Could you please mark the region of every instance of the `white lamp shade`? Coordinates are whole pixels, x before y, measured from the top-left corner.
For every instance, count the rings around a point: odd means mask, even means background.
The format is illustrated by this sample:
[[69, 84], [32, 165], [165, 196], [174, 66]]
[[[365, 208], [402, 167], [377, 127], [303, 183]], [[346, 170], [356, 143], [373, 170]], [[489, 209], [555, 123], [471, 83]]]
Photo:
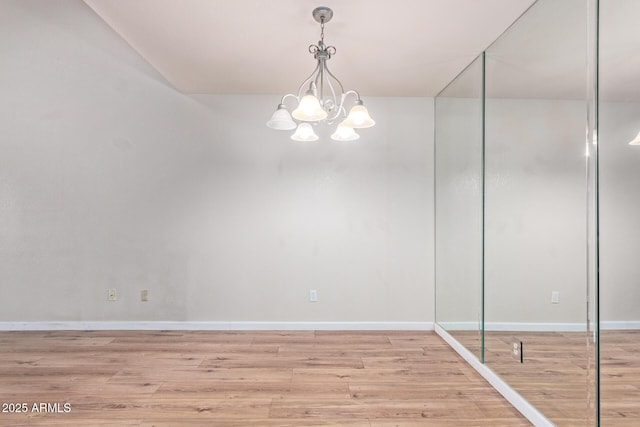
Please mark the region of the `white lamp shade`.
[[279, 130], [291, 130], [296, 128], [296, 124], [293, 120], [291, 116], [284, 105], [281, 103], [273, 114], [270, 120], [266, 123], [269, 128]]
[[318, 136], [315, 133], [312, 127], [309, 123], [300, 123], [297, 128], [295, 133], [290, 138], [295, 141], [305, 142], [314, 141], [318, 140]]
[[335, 132], [331, 135], [331, 139], [338, 141], [353, 141], [359, 139], [360, 135], [357, 134], [352, 127], [345, 125], [343, 121], [337, 128]]
[[629, 145], [640, 145], [640, 132], [636, 135], [635, 139], [630, 142], [629, 141]]
[[355, 128], [367, 128], [371, 127], [375, 125], [375, 121], [370, 117], [368, 111], [364, 105], [360, 102], [352, 107], [347, 118], [343, 123], [350, 127]]
[[312, 91], [308, 91], [302, 98], [297, 108], [293, 111], [292, 116], [296, 119], [302, 121], [319, 121], [324, 119], [327, 117], [327, 113], [321, 106], [319, 101], [313, 93]]

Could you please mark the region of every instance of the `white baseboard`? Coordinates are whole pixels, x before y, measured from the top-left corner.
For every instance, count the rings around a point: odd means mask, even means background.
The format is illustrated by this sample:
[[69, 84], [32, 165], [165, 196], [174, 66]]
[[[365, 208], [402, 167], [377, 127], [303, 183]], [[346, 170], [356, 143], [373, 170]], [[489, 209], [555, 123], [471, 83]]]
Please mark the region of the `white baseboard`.
[[434, 322], [239, 322], [201, 321], [48, 321], [39, 321], [35, 322], [0, 322], [0, 331], [71, 330], [360, 330], [364, 331], [373, 330], [403, 330], [430, 331], [434, 329]]
[[440, 325], [436, 324], [434, 330], [440, 336], [459, 354], [508, 401], [532, 423], [535, 427], [555, 427], [555, 425], [538, 410], [485, 365], [481, 363], [477, 357], [446, 332]]
[[600, 330], [640, 330], [640, 321], [602, 321], [600, 324]]
[[[510, 322], [485, 322], [485, 331], [524, 332], [547, 332], [551, 331], [560, 332], [582, 332], [586, 331], [586, 323], [556, 323]], [[640, 330], [640, 321], [602, 321], [600, 325], [600, 330]], [[471, 321], [469, 322], [437, 322], [441, 327], [448, 331], [478, 331], [480, 328], [480, 323]]]
[[546, 332], [550, 331], [563, 332], [583, 332], [587, 330], [586, 323], [529, 323], [525, 322], [519, 323], [497, 322], [489, 322], [485, 324], [485, 330], [497, 332], [499, 331], [538, 332]]
[[478, 322], [468, 321], [470, 322], [443, 322], [439, 321], [441, 322], [437, 322], [437, 325], [448, 331], [479, 331], [482, 325]]
[[[233, 321], [229, 322], [215, 321], [37, 321], [33, 322], [0, 322], [0, 331], [41, 330], [418, 330], [430, 331], [434, 329], [434, 322], [251, 322]], [[578, 323], [522, 323], [490, 322], [486, 324], [486, 331], [563, 331], [585, 331], [585, 325]], [[640, 321], [603, 321], [600, 326], [600, 330], [640, 330]], [[479, 324], [475, 322], [439, 322], [440, 327], [448, 331], [479, 331]]]
[[[517, 331], [521, 332], [528, 331], [532, 332], [553, 331], [560, 331], [564, 332], [577, 331], [586, 331], [586, 323], [534, 323], [516, 322], [512, 323], [506, 322], [485, 322], [485, 331]], [[477, 322], [437, 322], [443, 329], [451, 331], [478, 331], [481, 325]]]

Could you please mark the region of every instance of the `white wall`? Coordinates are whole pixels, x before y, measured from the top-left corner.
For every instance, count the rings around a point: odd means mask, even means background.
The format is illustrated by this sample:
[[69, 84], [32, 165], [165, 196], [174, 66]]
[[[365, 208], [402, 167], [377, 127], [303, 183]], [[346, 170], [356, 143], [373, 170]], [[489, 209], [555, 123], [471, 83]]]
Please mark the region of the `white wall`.
[[[585, 130], [586, 104], [582, 101], [486, 99], [486, 163], [485, 300], [486, 306], [485, 317], [488, 322], [576, 323], [586, 324], [586, 219]], [[551, 291], [560, 291], [559, 304], [551, 304]]]
[[[581, 323], [586, 322], [586, 189], [584, 143], [585, 103], [579, 101], [509, 100], [491, 100], [487, 101], [487, 185], [486, 208], [487, 221], [486, 240], [486, 318], [488, 322]], [[637, 187], [640, 182], [640, 150], [627, 144], [640, 129], [640, 107], [639, 103], [601, 102], [599, 126], [600, 160], [600, 313], [602, 322], [639, 322], [640, 315], [640, 267], [635, 260], [639, 251], [640, 233], [637, 221], [640, 204]], [[560, 292], [560, 304], [551, 304], [551, 293], [554, 289]]]
[[480, 329], [482, 315], [482, 249], [483, 245], [482, 234], [482, 102], [481, 98], [467, 98], [447, 97], [448, 93], [436, 99], [436, 197], [436, 321], [447, 329], [458, 327]]
[[[512, 323], [557, 324], [565, 323], [586, 324], [586, 189], [584, 131], [587, 105], [582, 101], [488, 99], [486, 106], [486, 249], [485, 314], [489, 329]], [[480, 231], [479, 221], [481, 205], [477, 191], [481, 160], [476, 150], [478, 112], [474, 110], [474, 100], [452, 98], [439, 100], [443, 115], [438, 115], [437, 183], [440, 194], [436, 204], [439, 213], [437, 266], [438, 288], [437, 320], [453, 328], [473, 328], [481, 303], [477, 295], [481, 287], [481, 248], [476, 244]], [[640, 228], [637, 224], [640, 200], [637, 188], [640, 183], [640, 148], [627, 145], [640, 129], [640, 104], [631, 102], [601, 102], [599, 123], [600, 163], [600, 274], [601, 320], [605, 322], [633, 322], [635, 326], [640, 319], [640, 264], [636, 262], [640, 247]], [[560, 304], [551, 304], [551, 291], [560, 291]]]
[[599, 112], [599, 133], [598, 137], [600, 168], [600, 319], [605, 322], [634, 322], [636, 329], [640, 319], [640, 265], [638, 258], [640, 251], [640, 227], [638, 223], [640, 216], [640, 146], [627, 145], [640, 130], [640, 102], [601, 102]]
[[[585, 102], [518, 99], [487, 99], [485, 109], [485, 202], [484, 259], [485, 275], [484, 286], [485, 320], [489, 329], [516, 323], [550, 324], [567, 323], [586, 324], [586, 195], [584, 129], [586, 106]], [[482, 303], [482, 140], [481, 105], [477, 99], [437, 99], [438, 110], [436, 135], [438, 139], [436, 154], [438, 160], [436, 182], [438, 187], [437, 260], [438, 297], [437, 320], [452, 329], [475, 329]], [[560, 291], [560, 304], [551, 304], [551, 291]]]
[[[307, 321], [433, 321], [433, 190], [432, 171], [433, 99], [416, 98], [365, 98], [378, 126], [363, 131], [360, 142], [336, 145], [325, 135], [317, 144], [292, 144], [287, 135], [264, 127], [280, 95], [184, 96], [173, 89], [80, 1], [4, 0], [0, 7], [0, 154], [0, 321], [110, 320]], [[117, 288], [119, 301], [107, 302], [107, 288]], [[308, 303], [308, 290], [318, 289], [319, 302]], [[139, 290], [149, 289], [150, 302], [139, 302]]]

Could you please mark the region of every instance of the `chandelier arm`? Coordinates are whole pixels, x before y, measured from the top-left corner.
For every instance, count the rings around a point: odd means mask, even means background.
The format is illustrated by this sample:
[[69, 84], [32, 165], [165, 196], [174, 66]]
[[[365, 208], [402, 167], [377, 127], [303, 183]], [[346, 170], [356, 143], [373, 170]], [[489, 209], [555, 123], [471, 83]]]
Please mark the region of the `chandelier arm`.
[[322, 61], [318, 61], [318, 71], [315, 78], [315, 85], [317, 89], [319, 86], [319, 91], [317, 94], [317, 98], [322, 101], [324, 89], [323, 80], [324, 80], [323, 75], [323, 70], [325, 65], [320, 62]]
[[319, 73], [320, 75], [320, 90], [319, 95], [321, 96], [318, 98], [322, 99], [324, 98], [325, 74], [324, 72], [326, 68], [326, 63], [323, 59], [320, 69]]
[[307, 84], [309, 81], [313, 81], [313, 79], [317, 72], [320, 66], [320, 65], [319, 61], [315, 69], [308, 78], [305, 79], [299, 87], [297, 92], [298, 94], [298, 98], [300, 98], [303, 89]]
[[332, 83], [330, 79], [327, 79], [327, 83], [331, 92], [334, 102], [337, 106], [337, 96], [334, 88]]
[[281, 99], [280, 104], [284, 104], [285, 99], [289, 97], [292, 97], [296, 99], [297, 100], [298, 98], [299, 97], [294, 94], [290, 93], [289, 94], [285, 94]]
[[[349, 92], [354, 92], [359, 97], [355, 91], [350, 91], [345, 93], [344, 88], [340, 79], [335, 76], [327, 66], [327, 73], [332, 77], [333, 77], [340, 87], [340, 105], [338, 106], [338, 110], [334, 116], [333, 115], [333, 120], [337, 119], [341, 111], [345, 111], [345, 117], [347, 113], [344, 107], [344, 100]], [[335, 100], [337, 105], [338, 97], [334, 95]]]
[[335, 120], [339, 116], [342, 109], [342, 98], [341, 100], [339, 105], [338, 105], [336, 92], [332, 84], [330, 79], [327, 79], [327, 83], [331, 92], [334, 104], [334, 105], [338, 107], [335, 114], [328, 120]]
[[356, 101], [361, 101], [360, 93], [355, 90], [348, 90], [350, 91], [344, 92], [344, 96], [346, 99], [346, 96], [350, 94], [354, 94], [356, 97], [357, 98]]
[[[341, 82], [330, 70], [326, 65], [325, 63], [325, 67], [328, 74], [336, 80], [340, 87], [341, 93], [345, 93], [344, 88]], [[353, 92], [355, 92], [354, 90]]]

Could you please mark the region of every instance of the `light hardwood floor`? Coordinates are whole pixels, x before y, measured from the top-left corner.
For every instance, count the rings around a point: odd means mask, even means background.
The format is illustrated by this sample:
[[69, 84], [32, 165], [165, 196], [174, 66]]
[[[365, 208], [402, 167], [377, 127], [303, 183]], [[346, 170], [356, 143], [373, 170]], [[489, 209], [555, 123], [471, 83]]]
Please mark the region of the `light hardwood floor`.
[[[565, 427], [574, 427], [595, 426], [595, 400], [589, 402], [589, 398], [595, 399], [595, 386], [590, 391], [588, 363], [595, 363], [595, 351], [591, 359], [587, 359], [587, 332], [486, 332], [485, 337], [485, 359], [487, 366], [507, 381], [510, 385], [558, 426]], [[523, 364], [512, 358], [510, 352], [514, 336], [523, 341], [524, 355]], [[595, 367], [591, 374], [595, 375]]]
[[[95, 426], [296, 426], [350, 426], [382, 427], [401, 426], [461, 427], [470, 426], [514, 427], [531, 425], [433, 332], [382, 331], [378, 332], [321, 331], [192, 331], [184, 332], [69, 331], [65, 332], [0, 332], [0, 401], [6, 403], [28, 403], [29, 413], [0, 413], [0, 425]], [[63, 412], [65, 402], [72, 406], [69, 413], [32, 413], [34, 403], [58, 403]]]
[[601, 372], [601, 385], [600, 383], [602, 421], [601, 426], [606, 427], [619, 426], [623, 427], [640, 426], [640, 330], [606, 330], [600, 332]]

